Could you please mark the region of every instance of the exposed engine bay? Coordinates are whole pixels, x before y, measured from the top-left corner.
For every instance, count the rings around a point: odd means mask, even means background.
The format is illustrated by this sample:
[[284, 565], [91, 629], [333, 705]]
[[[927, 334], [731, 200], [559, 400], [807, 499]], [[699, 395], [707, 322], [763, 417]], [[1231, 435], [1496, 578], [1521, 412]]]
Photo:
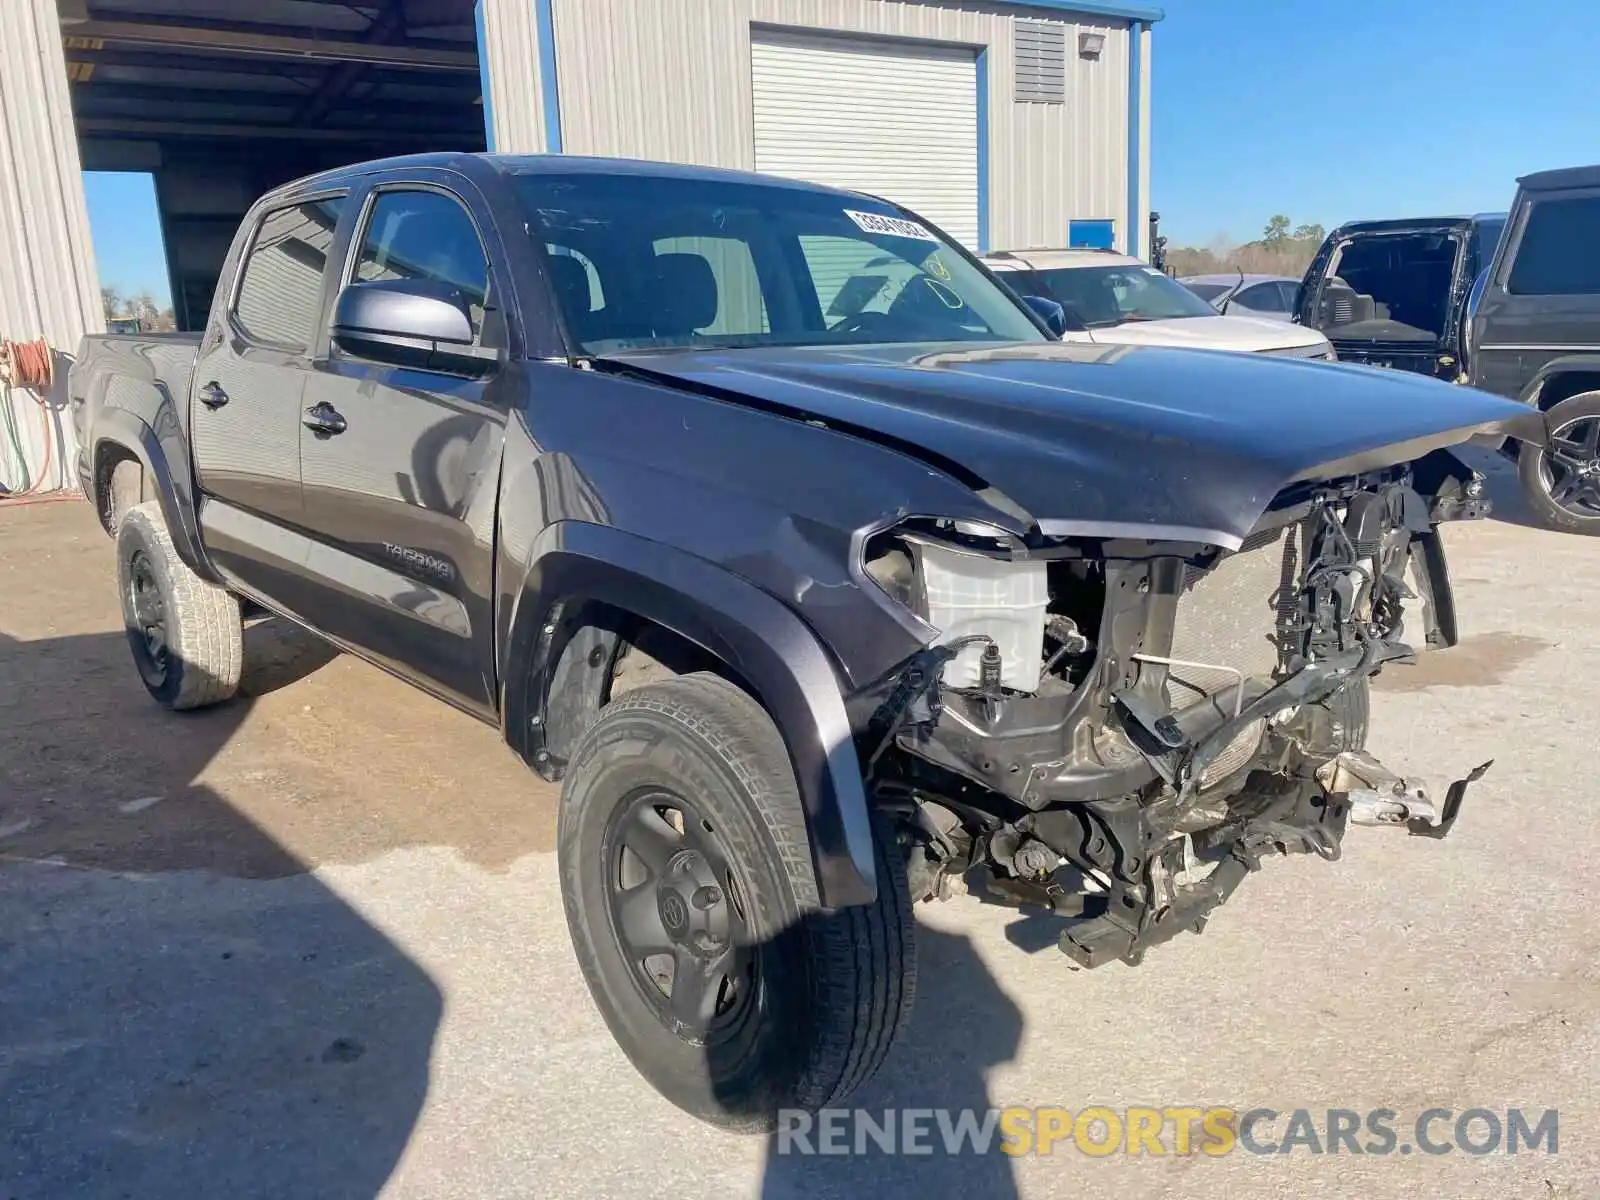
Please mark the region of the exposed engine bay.
[[864, 570], [889, 594], [940, 630], [940, 637], [861, 697], [871, 708], [857, 741], [875, 802], [898, 817], [915, 897], [946, 897], [954, 881], [974, 873], [995, 897], [1048, 909], [1068, 919], [1059, 946], [1080, 965], [1139, 960], [1147, 947], [1194, 928], [1269, 854], [1307, 852], [1335, 860], [1348, 822], [1389, 825], [1434, 838], [1449, 832], [1478, 768], [1441, 794], [1378, 763], [1365, 752], [1369, 679], [1386, 667], [1456, 643], [1456, 624], [1438, 523], [1486, 514], [1482, 479], [1445, 450], [1358, 477], [1299, 485], [1279, 496], [1240, 547], [1116, 538], [1022, 538], [970, 522], [908, 520], [870, 540]]

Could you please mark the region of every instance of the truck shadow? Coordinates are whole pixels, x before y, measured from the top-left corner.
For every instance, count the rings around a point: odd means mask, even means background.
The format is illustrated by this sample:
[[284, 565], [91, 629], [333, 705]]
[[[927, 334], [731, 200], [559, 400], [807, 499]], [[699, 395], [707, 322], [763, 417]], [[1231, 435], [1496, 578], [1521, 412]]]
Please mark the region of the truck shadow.
[[[196, 714], [166, 714], [140, 688], [121, 632], [25, 641], [0, 639], [0, 882], [0, 1084], [7, 1116], [0, 1130], [0, 1196], [377, 1195], [408, 1142], [427, 1094], [429, 1061], [442, 1010], [442, 994], [422, 968], [205, 780], [207, 770], [251, 711], [251, 697]], [[249, 681], [257, 690], [284, 682], [318, 657], [294, 654], [292, 633], [268, 673]]]

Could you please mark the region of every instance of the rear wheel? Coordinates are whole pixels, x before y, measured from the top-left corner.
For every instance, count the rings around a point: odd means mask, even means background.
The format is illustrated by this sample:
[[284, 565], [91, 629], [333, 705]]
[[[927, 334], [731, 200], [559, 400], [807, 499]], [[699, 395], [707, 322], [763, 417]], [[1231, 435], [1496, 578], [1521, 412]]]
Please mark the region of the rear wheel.
[[200, 579], [179, 557], [165, 528], [158, 502], [135, 505], [123, 515], [117, 534], [118, 575], [126, 633], [142, 681], [154, 699], [171, 709], [192, 709], [219, 703], [233, 696], [240, 680], [243, 659], [242, 626], [237, 600], [229, 593]]
[[866, 906], [821, 913], [798, 792], [783, 741], [769, 717], [748, 695], [715, 675], [697, 674], [639, 687], [610, 703], [577, 749], [564, 784], [558, 843], [567, 921], [588, 986], [614, 1036], [642, 1075], [668, 1099], [697, 1117], [727, 1128], [752, 1132], [773, 1129], [780, 1109], [815, 1108], [840, 1102], [876, 1072], [910, 1013], [916, 982], [911, 904], [902, 855], [880, 828], [877, 838], [878, 899]]
[[1600, 392], [1585, 392], [1563, 401], [1549, 409], [1547, 419], [1551, 434], [1550, 448], [1523, 445], [1518, 457], [1518, 471], [1524, 493], [1538, 521], [1550, 529], [1600, 536]]

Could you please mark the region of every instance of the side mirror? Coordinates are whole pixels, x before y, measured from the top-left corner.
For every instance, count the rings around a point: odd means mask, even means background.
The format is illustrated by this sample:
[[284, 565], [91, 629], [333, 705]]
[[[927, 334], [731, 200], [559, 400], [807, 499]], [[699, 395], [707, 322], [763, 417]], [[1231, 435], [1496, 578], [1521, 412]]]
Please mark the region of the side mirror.
[[349, 284], [336, 301], [332, 333], [334, 342], [345, 352], [377, 362], [479, 376], [493, 369], [501, 359], [499, 350], [474, 345], [471, 317], [459, 291], [433, 281], [401, 279]]
[[1071, 309], [1057, 301], [1046, 297], [1031, 295], [1022, 297], [1023, 302], [1038, 316], [1042, 319], [1052, 334], [1059, 338], [1069, 331], [1076, 332], [1086, 331], [1087, 327], [1075, 310]]

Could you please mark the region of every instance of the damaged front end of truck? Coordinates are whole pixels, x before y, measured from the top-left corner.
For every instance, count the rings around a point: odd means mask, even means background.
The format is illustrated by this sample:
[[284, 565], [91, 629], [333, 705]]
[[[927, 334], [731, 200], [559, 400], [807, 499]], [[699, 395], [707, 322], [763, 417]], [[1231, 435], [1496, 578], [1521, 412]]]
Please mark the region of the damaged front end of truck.
[[860, 754], [875, 801], [899, 817], [915, 897], [946, 897], [955, 881], [975, 874], [996, 898], [1047, 909], [1068, 919], [1059, 947], [1082, 966], [1139, 961], [1146, 950], [1205, 919], [1268, 854], [1308, 852], [1336, 860], [1348, 824], [1381, 824], [1442, 838], [1457, 819], [1467, 787], [1489, 764], [1475, 765], [1445, 789], [1382, 765], [1365, 751], [1369, 680], [1379, 672], [1456, 643], [1457, 629], [1439, 524], [1486, 514], [1483, 478], [1441, 448], [1413, 462], [1292, 486], [1275, 497], [1251, 532], [1232, 547], [1199, 541], [1051, 534], [1048, 522], [1021, 536], [969, 522], [909, 518], [872, 536], [864, 550], [865, 571], [889, 596], [941, 629], [941, 638], [857, 697]]

